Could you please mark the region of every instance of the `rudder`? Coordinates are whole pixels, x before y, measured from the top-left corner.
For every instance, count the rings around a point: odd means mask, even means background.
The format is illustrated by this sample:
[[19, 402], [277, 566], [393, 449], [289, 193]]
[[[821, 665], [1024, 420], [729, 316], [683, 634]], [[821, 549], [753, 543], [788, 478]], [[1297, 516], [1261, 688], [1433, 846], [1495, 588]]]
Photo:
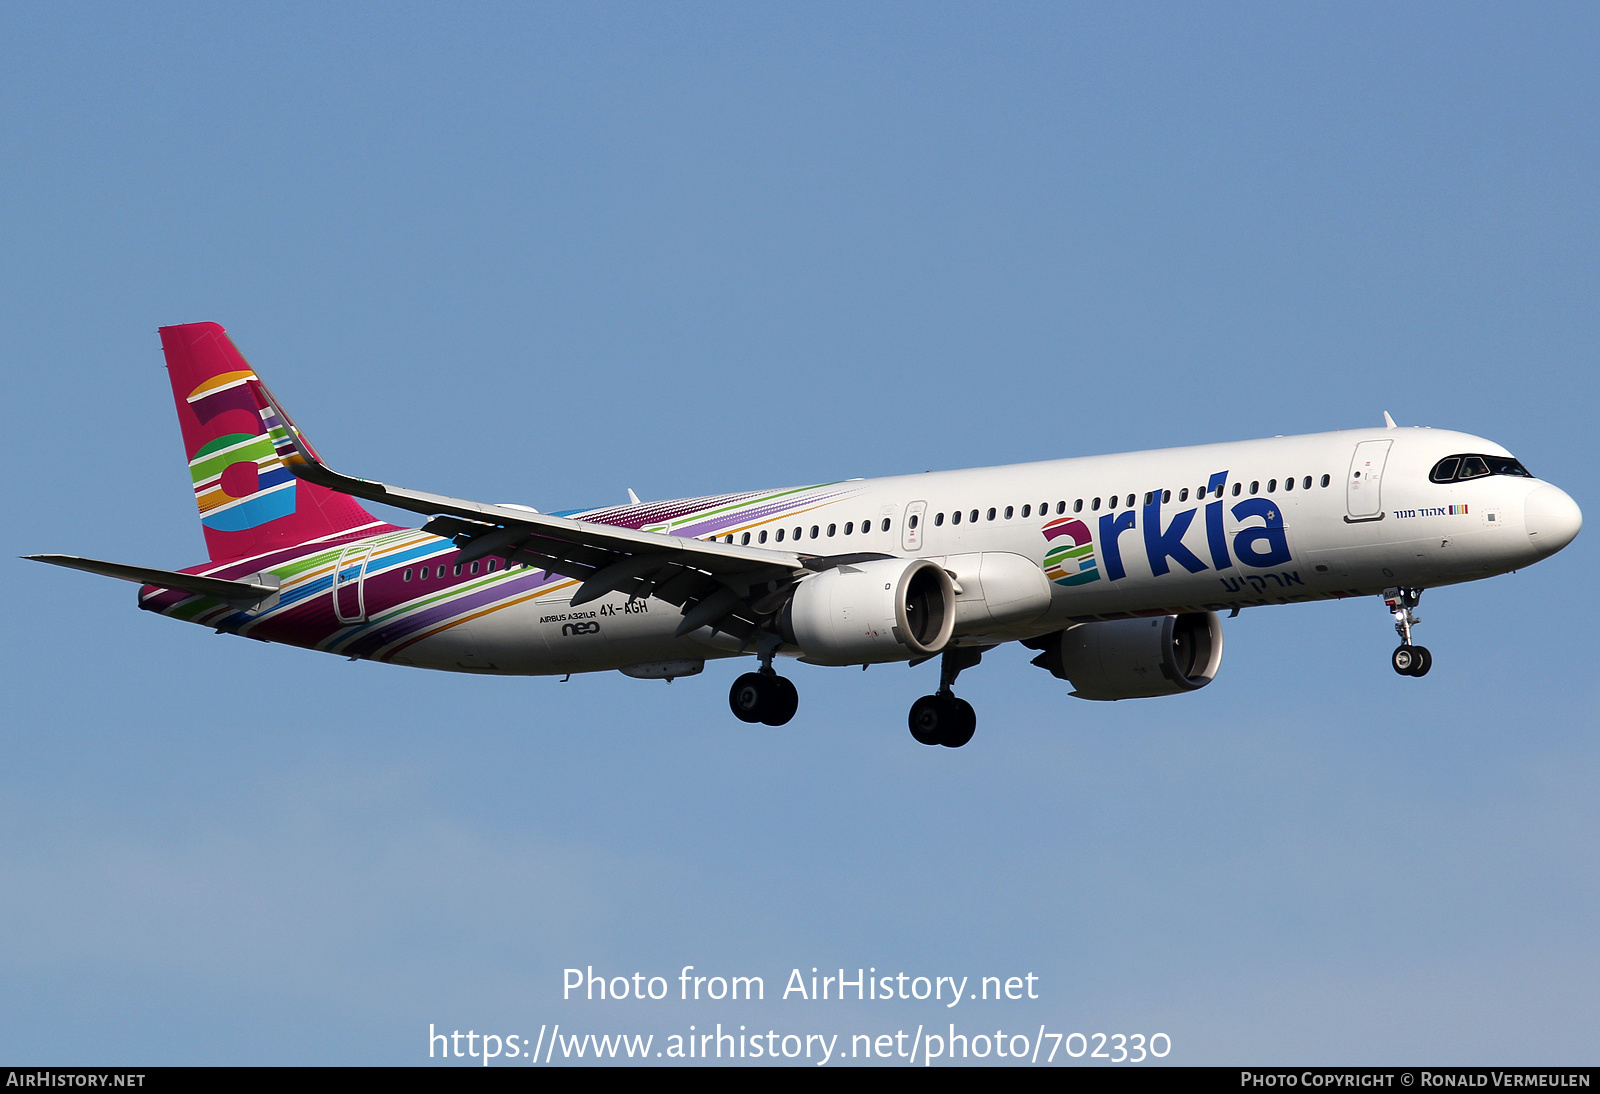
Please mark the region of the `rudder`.
[[246, 383], [261, 382], [220, 324], [198, 322], [159, 329], [209, 556], [213, 561], [248, 556], [369, 526], [376, 532], [385, 527], [352, 498], [296, 478], [279, 458], [260, 410]]

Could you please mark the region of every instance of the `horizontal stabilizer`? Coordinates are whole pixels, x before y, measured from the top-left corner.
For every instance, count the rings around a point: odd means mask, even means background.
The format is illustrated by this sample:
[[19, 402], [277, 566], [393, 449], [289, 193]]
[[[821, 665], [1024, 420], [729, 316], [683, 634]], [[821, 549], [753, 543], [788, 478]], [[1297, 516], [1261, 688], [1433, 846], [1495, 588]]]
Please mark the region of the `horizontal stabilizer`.
[[134, 566], [74, 556], [54, 554], [24, 556], [29, 559], [137, 583], [181, 590], [213, 598], [243, 609], [259, 609], [273, 606], [268, 601], [276, 601], [281, 579], [273, 574], [254, 574], [247, 580], [227, 580], [153, 568]]

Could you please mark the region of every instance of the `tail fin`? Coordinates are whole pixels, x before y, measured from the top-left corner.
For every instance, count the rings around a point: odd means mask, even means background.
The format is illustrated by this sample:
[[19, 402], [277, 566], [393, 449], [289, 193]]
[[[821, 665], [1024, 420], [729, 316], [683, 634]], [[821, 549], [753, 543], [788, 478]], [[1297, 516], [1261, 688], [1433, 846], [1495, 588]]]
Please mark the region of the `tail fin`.
[[295, 478], [279, 458], [257, 402], [245, 384], [259, 379], [220, 324], [200, 323], [159, 328], [209, 555], [214, 560], [244, 557], [380, 523], [351, 497]]

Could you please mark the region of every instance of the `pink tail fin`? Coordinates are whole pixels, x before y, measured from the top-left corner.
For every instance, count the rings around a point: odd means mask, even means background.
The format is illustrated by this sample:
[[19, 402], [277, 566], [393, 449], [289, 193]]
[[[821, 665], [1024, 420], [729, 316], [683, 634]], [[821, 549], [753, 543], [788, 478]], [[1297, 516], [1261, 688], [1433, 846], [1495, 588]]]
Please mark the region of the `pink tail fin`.
[[384, 526], [351, 497], [296, 479], [279, 459], [256, 401], [245, 383], [260, 380], [221, 326], [212, 322], [163, 327], [160, 333], [209, 555], [216, 560], [249, 556], [367, 526], [380, 531]]

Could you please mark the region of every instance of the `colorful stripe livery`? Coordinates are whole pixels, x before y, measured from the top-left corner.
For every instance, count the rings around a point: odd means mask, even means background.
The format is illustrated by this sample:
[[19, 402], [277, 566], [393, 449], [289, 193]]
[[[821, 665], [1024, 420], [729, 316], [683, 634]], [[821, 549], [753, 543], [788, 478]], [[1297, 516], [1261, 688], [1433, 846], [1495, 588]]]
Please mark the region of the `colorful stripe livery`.
[[[259, 613], [242, 611], [207, 597], [153, 586], [141, 588], [140, 608], [232, 633], [364, 659], [407, 662], [406, 650], [416, 643], [507, 608], [570, 591], [578, 582], [561, 575], [520, 565], [505, 569], [498, 558], [458, 567], [454, 542], [419, 530], [378, 525], [287, 548], [184, 571], [232, 580], [266, 572], [281, 579], [277, 604]], [[780, 524], [791, 539], [796, 528], [809, 537], [805, 515], [823, 504], [849, 499], [859, 491], [833, 483], [783, 490], [683, 499], [562, 514], [621, 527], [646, 527], [698, 538], [722, 538], [769, 531], [769, 542]]]
[[295, 479], [278, 455], [271, 427], [247, 386], [260, 380], [219, 324], [203, 323], [160, 328], [160, 332], [209, 556], [214, 560], [240, 558], [357, 529], [373, 532], [388, 526], [377, 521], [353, 499]]

